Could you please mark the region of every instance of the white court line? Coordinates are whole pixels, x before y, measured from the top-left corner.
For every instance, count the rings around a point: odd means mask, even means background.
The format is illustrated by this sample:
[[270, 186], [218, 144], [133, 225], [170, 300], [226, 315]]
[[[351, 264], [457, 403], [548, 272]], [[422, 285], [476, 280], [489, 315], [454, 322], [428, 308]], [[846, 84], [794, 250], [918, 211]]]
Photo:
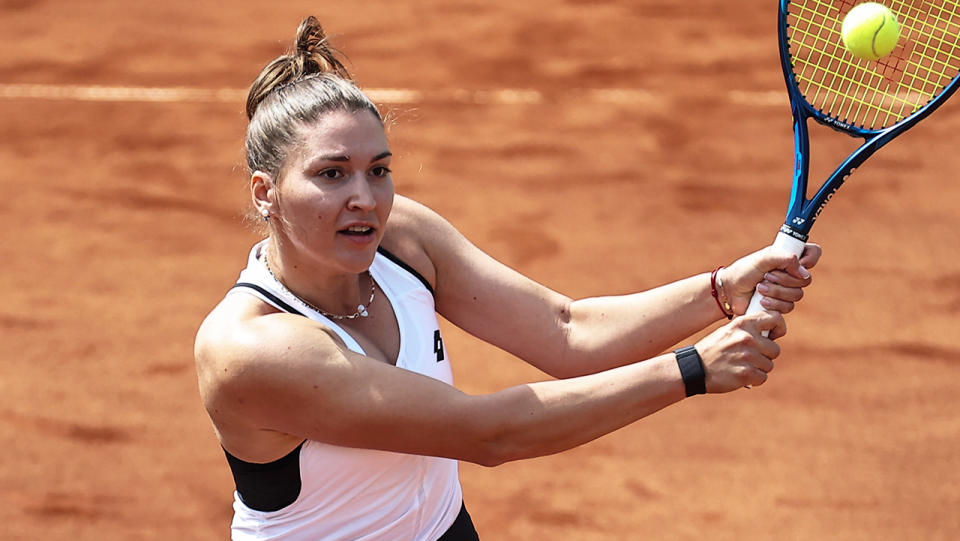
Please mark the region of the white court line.
[[790, 104], [786, 91], [745, 92], [745, 91], [734, 90], [729, 93], [729, 100], [734, 103], [748, 105], [778, 106]]
[[[28, 84], [0, 84], [0, 99], [41, 99], [74, 101], [143, 102], [200, 102], [245, 103], [247, 89], [210, 89], [179, 87], [124, 87]], [[425, 92], [407, 89], [368, 88], [363, 90], [374, 102], [382, 104], [414, 104], [426, 101], [439, 101], [481, 104], [534, 105], [544, 102], [543, 95], [538, 91], [526, 89], [506, 89], [481, 91], [455, 90], [451, 91]], [[593, 103], [653, 105], [669, 101], [669, 96], [653, 91], [641, 89], [594, 89], [581, 92]], [[745, 91], [735, 90], [728, 93], [727, 98], [729, 102], [741, 105], [768, 106], [780, 106], [788, 103], [785, 91]]]
[[86, 101], [125, 101], [148, 102], [244, 102], [246, 98], [246, 91], [233, 89], [205, 89], [176, 87], [172, 88], [82, 86], [71, 86], [26, 84], [14, 85], [0, 85], [0, 98], [23, 98]]

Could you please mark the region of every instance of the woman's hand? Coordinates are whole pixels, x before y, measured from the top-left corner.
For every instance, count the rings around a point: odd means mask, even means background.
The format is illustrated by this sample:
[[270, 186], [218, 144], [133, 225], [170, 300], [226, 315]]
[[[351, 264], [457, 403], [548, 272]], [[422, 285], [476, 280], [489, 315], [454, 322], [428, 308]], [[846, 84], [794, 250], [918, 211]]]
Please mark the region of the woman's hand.
[[740, 259], [728, 267], [721, 270], [723, 291], [731, 305], [735, 315], [744, 315], [755, 290], [759, 291], [764, 297], [761, 303], [765, 309], [782, 313], [789, 313], [803, 296], [803, 289], [811, 284], [811, 274], [807, 271], [816, 265], [822, 253], [819, 245], [807, 243], [799, 259], [794, 255], [768, 247]]
[[[767, 380], [767, 375], [774, 367], [773, 360], [780, 355], [780, 347], [773, 341], [786, 333], [786, 327], [783, 316], [779, 313], [763, 311], [737, 318], [704, 338], [695, 345], [703, 361], [706, 377], [706, 389], [708, 393], [725, 393], [747, 386], [761, 385]], [[762, 331], [769, 331], [769, 337], [763, 337]]]

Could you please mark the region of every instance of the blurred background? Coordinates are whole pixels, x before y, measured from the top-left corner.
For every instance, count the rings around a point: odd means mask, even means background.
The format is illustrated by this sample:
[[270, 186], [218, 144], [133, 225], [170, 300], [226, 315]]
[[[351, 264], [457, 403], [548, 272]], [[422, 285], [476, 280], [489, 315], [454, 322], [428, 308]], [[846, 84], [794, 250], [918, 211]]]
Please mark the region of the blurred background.
[[[199, 398], [191, 350], [197, 326], [235, 280], [256, 237], [240, 217], [247, 203], [243, 151], [245, 89], [265, 64], [285, 51], [303, 17], [316, 14], [362, 85], [389, 115], [397, 191], [433, 207], [499, 260], [572, 297], [633, 292], [710, 270], [771, 243], [787, 209], [793, 156], [791, 121], [776, 50], [776, 1], [632, 0], [385, 0], [260, 2], [0, 0], [0, 229], [2, 296], [0, 315], [0, 538], [7, 540], [227, 540], [234, 485]], [[805, 301], [790, 316], [777, 369], [763, 388], [687, 401], [623, 430], [565, 454], [493, 467], [460, 466], [466, 501], [483, 540], [572, 539], [743, 540], [947, 540], [960, 538], [960, 332], [960, 227], [957, 140], [960, 98], [868, 161], [835, 198], [812, 233], [825, 252]], [[444, 335], [460, 389], [478, 395], [547, 376], [445, 324]], [[857, 142], [816, 128], [813, 178], [821, 179]]]

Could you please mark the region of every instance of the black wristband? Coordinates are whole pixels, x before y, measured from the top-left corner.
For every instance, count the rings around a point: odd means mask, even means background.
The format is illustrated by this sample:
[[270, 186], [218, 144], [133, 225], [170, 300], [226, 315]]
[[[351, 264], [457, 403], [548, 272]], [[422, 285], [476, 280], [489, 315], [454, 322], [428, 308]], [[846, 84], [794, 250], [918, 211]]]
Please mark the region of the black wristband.
[[706, 393], [705, 376], [705, 370], [701, 357], [694, 346], [688, 346], [674, 351], [686, 390], [686, 396], [689, 397], [694, 395]]

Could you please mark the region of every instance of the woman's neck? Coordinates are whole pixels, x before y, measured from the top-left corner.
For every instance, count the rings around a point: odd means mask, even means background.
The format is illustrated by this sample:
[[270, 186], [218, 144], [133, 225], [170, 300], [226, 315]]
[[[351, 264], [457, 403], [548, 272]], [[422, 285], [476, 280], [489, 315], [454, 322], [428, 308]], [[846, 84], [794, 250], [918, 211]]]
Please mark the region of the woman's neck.
[[366, 317], [363, 315], [376, 293], [376, 286], [372, 276], [368, 271], [353, 273], [314, 264], [297, 257], [288, 250], [284, 250], [271, 239], [261, 251], [259, 258], [280, 285], [312, 309], [335, 319]]

